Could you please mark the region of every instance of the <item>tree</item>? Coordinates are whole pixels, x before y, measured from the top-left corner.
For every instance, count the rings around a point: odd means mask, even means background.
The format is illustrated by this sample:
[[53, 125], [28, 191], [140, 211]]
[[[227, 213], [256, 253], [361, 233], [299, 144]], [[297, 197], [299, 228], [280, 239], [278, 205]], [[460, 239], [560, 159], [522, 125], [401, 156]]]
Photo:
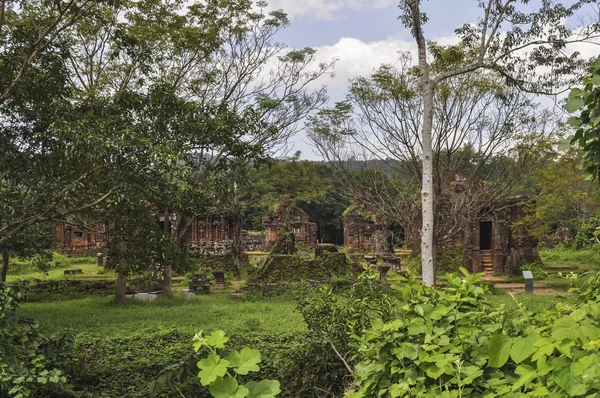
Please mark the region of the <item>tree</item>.
[[569, 94], [569, 99], [566, 105], [566, 110], [570, 113], [580, 113], [569, 118], [568, 123], [576, 130], [571, 142], [573, 144], [577, 144], [582, 148], [583, 156], [581, 166], [584, 172], [584, 176], [586, 180], [592, 180], [598, 177], [598, 173], [600, 169], [600, 151], [598, 133], [600, 130], [600, 58], [598, 58], [591, 65], [586, 76], [581, 81], [583, 84], [583, 88], [573, 88]]
[[[523, 182], [531, 175], [539, 161], [536, 154], [539, 145], [555, 132], [558, 121], [548, 110], [538, 109], [530, 96], [506, 85], [501, 79], [477, 71], [467, 75], [452, 77], [440, 84], [435, 99], [432, 139], [432, 162], [435, 223], [435, 242], [438, 248], [462, 236], [465, 230], [484, 208], [491, 209], [509, 196], [520, 192]], [[408, 230], [417, 231], [421, 228], [421, 218], [414, 215], [421, 205], [417, 194], [422, 185], [422, 157], [420, 132], [422, 125], [422, 100], [418, 73], [412, 65], [410, 55], [402, 53], [398, 67], [383, 65], [370, 76], [360, 77], [352, 81], [346, 100], [312, 118], [309, 136], [320, 152], [339, 172], [340, 179], [349, 187], [350, 194], [360, 192], [361, 199]], [[363, 159], [362, 166], [377, 169], [369, 171], [367, 180], [351, 170], [359, 164], [355, 159]], [[437, 67], [441, 61], [435, 61], [431, 64]]]
[[39, 261], [37, 263], [46, 271], [47, 264], [52, 258], [51, 251], [54, 238], [52, 227], [49, 223], [33, 225], [4, 243], [0, 250], [0, 254], [2, 258], [2, 265], [0, 269], [0, 282], [5, 282], [7, 276], [10, 258], [13, 256], [18, 256], [24, 258], [34, 258], [37, 254]]
[[[127, 208], [133, 216], [142, 208], [150, 212], [176, 211], [181, 215], [173, 229], [175, 242], [183, 242], [191, 218], [210, 204], [219, 203], [235, 189], [234, 166], [266, 160], [277, 144], [283, 144], [299, 120], [325, 99], [324, 88], [311, 92], [305, 87], [331, 67], [323, 64], [315, 73], [305, 71], [315, 52], [309, 49], [290, 51], [271, 42], [274, 33], [288, 22], [284, 14], [276, 11], [269, 16], [253, 11], [253, 2], [210, 0], [187, 7], [180, 3], [146, 1], [101, 4], [93, 14], [85, 15], [60, 31], [53, 46], [43, 52], [49, 62], [41, 63], [36, 73], [26, 74], [17, 92], [3, 106], [1, 151], [8, 155], [0, 160], [2, 195], [27, 199], [28, 208], [15, 207], [15, 201], [5, 202], [8, 216], [0, 221], [0, 245], [33, 224], [84, 212], [101, 215], [108, 225], [122, 218], [120, 212]], [[266, 62], [279, 54], [277, 69], [265, 80], [261, 74]], [[137, 223], [131, 219], [123, 228], [131, 230]]]
[[460, 44], [442, 47], [440, 54], [445, 62], [439, 68], [433, 68], [427, 54], [432, 50], [426, 41], [424, 27], [428, 17], [421, 11], [421, 0], [402, 0], [399, 5], [402, 12], [400, 18], [406, 27], [410, 29], [418, 47], [418, 64], [422, 90], [423, 124], [421, 130], [423, 181], [421, 195], [423, 224], [421, 234], [423, 281], [429, 285], [435, 284], [434, 238], [434, 190], [432, 134], [434, 115], [434, 100], [439, 84], [453, 77], [471, 73], [478, 70], [485, 70], [504, 77], [508, 83], [528, 91], [539, 93], [554, 93], [572, 80], [586, 63], [577, 53], [565, 55], [569, 44], [593, 39], [598, 36], [599, 25], [596, 21], [571, 30], [565, 24], [565, 19], [574, 16], [584, 5], [594, 3], [590, 0], [581, 0], [568, 5], [558, 2], [543, 2], [534, 13], [519, 9], [518, 4], [527, 4], [528, 0], [477, 0], [483, 13], [476, 24], [467, 23], [455, 31], [460, 40]]

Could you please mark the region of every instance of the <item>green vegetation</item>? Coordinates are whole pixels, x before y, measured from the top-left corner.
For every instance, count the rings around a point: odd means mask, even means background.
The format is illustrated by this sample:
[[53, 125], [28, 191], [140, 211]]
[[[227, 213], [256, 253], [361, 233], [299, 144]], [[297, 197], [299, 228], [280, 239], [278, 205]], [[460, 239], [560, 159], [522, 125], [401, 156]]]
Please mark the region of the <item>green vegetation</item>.
[[540, 250], [539, 254], [543, 262], [548, 268], [552, 268], [556, 272], [562, 271], [561, 270], [560, 266], [566, 266], [566, 268], [575, 272], [585, 272], [595, 270], [600, 270], [600, 245], [596, 245], [579, 250], [570, 249], [561, 247], [551, 250]]
[[131, 333], [142, 330], [150, 331], [155, 330], [176, 329], [184, 333], [195, 334], [199, 329], [208, 330], [222, 329], [228, 332], [250, 331], [261, 332], [288, 332], [305, 329], [301, 316], [294, 311], [295, 305], [293, 301], [283, 298], [266, 301], [245, 301], [222, 294], [212, 294], [204, 296], [197, 296], [195, 300], [183, 301], [177, 298], [170, 299], [160, 298], [150, 302], [131, 301], [125, 306], [118, 306], [113, 303], [113, 299], [108, 297], [96, 297], [50, 302], [23, 303], [19, 316], [33, 318], [40, 322], [42, 330], [50, 332], [66, 331], [109, 336], [114, 334]]
[[[69, 261], [60, 268], [52, 268], [46, 273], [39, 270], [33, 267], [28, 266], [26, 262], [24, 267], [15, 269], [14, 272], [9, 271], [7, 278], [7, 282], [14, 282], [22, 279], [30, 281], [34, 279], [45, 280], [62, 280], [73, 279], [96, 280], [102, 280], [113, 279], [117, 276], [112, 272], [108, 272], [101, 267], [97, 267], [96, 259], [88, 258], [70, 258], [64, 257]], [[83, 270], [83, 274], [71, 275], [64, 275], [65, 268], [75, 268]], [[18, 262], [16, 267], [19, 267]]]
[[208, 352], [208, 356], [199, 361], [197, 365], [200, 370], [198, 377], [203, 386], [209, 386], [209, 392], [215, 398], [226, 398], [237, 397], [242, 398], [248, 396], [255, 398], [274, 398], [281, 392], [279, 381], [273, 380], [249, 381], [244, 384], [238, 383], [238, 379], [242, 378], [252, 372], [260, 371], [261, 354], [259, 350], [245, 347], [240, 351], [231, 350], [225, 358], [220, 355], [229, 339], [222, 330], [218, 330], [203, 338], [202, 331], [194, 336], [194, 352], [202, 351]]

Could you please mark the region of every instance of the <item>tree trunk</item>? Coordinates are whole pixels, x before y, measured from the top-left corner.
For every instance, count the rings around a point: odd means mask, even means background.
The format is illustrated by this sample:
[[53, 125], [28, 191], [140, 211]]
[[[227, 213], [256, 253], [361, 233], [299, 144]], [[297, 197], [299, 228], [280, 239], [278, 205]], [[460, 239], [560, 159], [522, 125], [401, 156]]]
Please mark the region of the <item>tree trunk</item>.
[[126, 304], [126, 294], [127, 286], [126, 288], [127, 278], [127, 263], [124, 257], [126, 247], [124, 243], [118, 243], [118, 250], [116, 250], [116, 254], [118, 263], [117, 273], [117, 277], [115, 293], [115, 304]]
[[[172, 256], [163, 256], [164, 262], [163, 287], [163, 296], [169, 297], [172, 296], [172, 265], [171, 263], [173, 260]], [[169, 239], [169, 243], [171, 243], [171, 234], [172, 230], [171, 229], [170, 216], [168, 210], [164, 213], [164, 227], [163, 234], [164, 232], [165, 239]]]
[[9, 262], [10, 252], [6, 249], [2, 249], [2, 267], [0, 273], [0, 282], [5, 282], [6, 280]]
[[422, 201], [422, 232], [421, 240], [422, 270], [423, 282], [430, 286], [435, 285], [435, 257], [434, 234], [434, 199], [432, 137], [433, 103], [433, 84], [430, 82], [424, 89], [424, 119], [422, 137], [423, 166], [422, 189], [421, 193]]
[[421, 195], [422, 199], [422, 222], [421, 243], [422, 269], [423, 283], [430, 286], [435, 285], [434, 227], [434, 206], [433, 163], [432, 135], [435, 82], [430, 79], [429, 65], [427, 59], [427, 45], [424, 37], [421, 23], [420, 0], [407, 0], [407, 4], [410, 8], [411, 14], [413, 35], [417, 43], [418, 49], [418, 58], [423, 94], [423, 124], [421, 137], [423, 170]]

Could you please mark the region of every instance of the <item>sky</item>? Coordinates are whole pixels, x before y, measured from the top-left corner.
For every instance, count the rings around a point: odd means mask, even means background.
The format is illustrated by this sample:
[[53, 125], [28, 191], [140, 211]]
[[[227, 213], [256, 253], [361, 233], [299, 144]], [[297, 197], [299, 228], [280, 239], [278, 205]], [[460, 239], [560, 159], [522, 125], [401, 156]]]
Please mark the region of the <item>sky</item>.
[[[293, 48], [311, 47], [317, 49], [317, 60], [326, 60], [337, 59], [334, 77], [322, 77], [318, 83], [327, 85], [331, 103], [343, 100], [349, 79], [370, 74], [383, 63], [393, 64], [396, 60], [398, 51], [410, 51], [416, 54], [416, 46], [410, 33], [397, 18], [399, 13], [397, 0], [269, 0], [268, 10], [281, 9], [288, 14], [291, 25], [279, 33], [275, 39]], [[454, 29], [466, 23], [476, 22], [481, 12], [476, 0], [430, 0], [423, 3], [423, 11], [427, 13], [429, 21], [424, 27], [426, 39], [444, 43], [455, 42]], [[320, 159], [307, 140], [305, 134], [301, 132], [292, 141], [292, 152], [301, 151], [303, 159]], [[541, 0], [534, 0], [526, 7], [533, 8]], [[594, 47], [588, 52], [598, 52], [598, 47]]]

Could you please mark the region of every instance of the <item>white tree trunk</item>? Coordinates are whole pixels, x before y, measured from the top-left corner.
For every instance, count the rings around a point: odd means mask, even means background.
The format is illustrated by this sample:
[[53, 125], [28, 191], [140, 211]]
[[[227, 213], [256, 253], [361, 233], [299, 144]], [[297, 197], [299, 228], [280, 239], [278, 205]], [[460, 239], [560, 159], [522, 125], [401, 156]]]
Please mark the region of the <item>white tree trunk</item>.
[[433, 82], [429, 82], [424, 86], [423, 101], [423, 113], [422, 148], [423, 165], [422, 188], [421, 192], [422, 202], [422, 222], [421, 245], [423, 283], [430, 286], [435, 285], [435, 276], [434, 215], [434, 194], [433, 171], [432, 132], [434, 87]]
[[430, 286], [435, 285], [435, 262], [434, 239], [434, 201], [433, 178], [433, 163], [432, 134], [435, 82], [430, 77], [430, 72], [427, 57], [427, 46], [424, 36], [421, 21], [420, 0], [406, 0], [411, 14], [413, 35], [418, 47], [418, 61], [423, 92], [423, 125], [421, 134], [423, 165], [422, 188], [421, 194], [422, 198], [422, 222], [421, 243], [422, 269], [423, 283]]

